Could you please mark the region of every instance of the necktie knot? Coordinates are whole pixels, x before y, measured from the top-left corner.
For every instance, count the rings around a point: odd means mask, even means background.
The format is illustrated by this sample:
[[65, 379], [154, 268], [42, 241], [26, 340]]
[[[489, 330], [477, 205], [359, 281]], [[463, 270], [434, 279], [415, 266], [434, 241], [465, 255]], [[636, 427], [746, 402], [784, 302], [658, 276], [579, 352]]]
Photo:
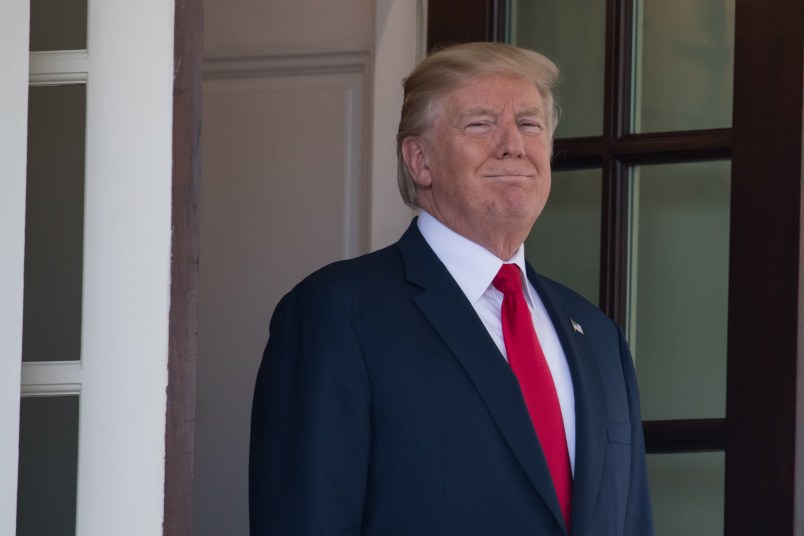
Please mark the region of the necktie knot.
[[501, 292], [505, 293], [512, 292], [522, 292], [522, 282], [519, 268], [514, 264], [503, 264], [492, 282], [494, 287]]

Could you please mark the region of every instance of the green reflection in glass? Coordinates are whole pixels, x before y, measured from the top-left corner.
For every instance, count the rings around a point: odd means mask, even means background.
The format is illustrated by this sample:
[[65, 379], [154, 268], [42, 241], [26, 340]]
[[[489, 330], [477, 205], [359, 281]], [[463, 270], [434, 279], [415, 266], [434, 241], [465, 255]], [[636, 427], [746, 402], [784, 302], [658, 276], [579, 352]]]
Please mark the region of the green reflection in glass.
[[526, 256], [537, 271], [572, 288], [594, 303], [599, 303], [600, 230], [602, 197], [602, 174], [600, 169], [553, 172], [551, 191], [547, 204], [526, 242]]
[[634, 85], [634, 132], [680, 131], [713, 128], [726, 128], [731, 126], [733, 68], [734, 60], [734, 0], [635, 0]]
[[558, 99], [563, 112], [556, 134], [560, 138], [601, 135], [603, 127], [603, 105], [604, 85], [606, 0], [544, 0], [537, 2], [522, 0], [511, 0], [509, 6], [511, 17], [509, 35], [511, 43], [538, 51], [552, 59], [560, 68], [562, 81], [557, 90]]
[[642, 415], [645, 420], [664, 419], [721, 418], [725, 416], [726, 358], [729, 255], [730, 162], [712, 162], [636, 167], [633, 179], [632, 238], [629, 342], [634, 353], [642, 400]]
[[75, 536], [77, 484], [79, 397], [75, 395], [64, 396], [22, 397], [20, 408], [20, 442], [17, 517], [17, 532], [19, 536], [30, 535]]
[[79, 50], [87, 48], [87, 0], [30, 0], [30, 51]]
[[24, 294], [23, 319], [23, 361], [60, 361], [80, 359], [83, 274], [85, 105], [86, 87], [82, 84], [58, 86], [32, 87], [29, 94], [28, 164], [27, 171]]
[[656, 535], [710, 536], [724, 534], [724, 520], [725, 456], [723, 452], [685, 453], [686, 454], [649, 454], [647, 460]]

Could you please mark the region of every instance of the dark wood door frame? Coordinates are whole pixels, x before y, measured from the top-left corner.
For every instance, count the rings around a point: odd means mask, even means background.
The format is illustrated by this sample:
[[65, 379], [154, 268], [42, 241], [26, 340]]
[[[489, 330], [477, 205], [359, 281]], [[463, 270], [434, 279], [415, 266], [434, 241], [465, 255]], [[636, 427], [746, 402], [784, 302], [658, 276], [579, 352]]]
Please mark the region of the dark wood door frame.
[[[624, 127], [612, 122], [605, 130], [611, 142], [601, 149], [599, 139], [556, 140], [556, 153], [567, 154], [567, 161], [555, 164], [573, 166], [604, 165], [604, 175], [619, 176], [613, 166], [632, 162], [629, 152], [646, 161], [665, 161], [668, 155], [682, 155], [686, 159], [732, 158], [732, 176], [728, 326], [727, 420], [682, 422], [666, 426], [646, 426], [646, 437], [656, 443], [655, 452], [726, 449], [725, 533], [731, 535], [804, 534], [804, 246], [804, 190], [804, 0], [736, 0], [733, 128], [721, 130], [633, 137], [624, 134]], [[504, 36], [505, 2], [501, 0], [429, 0], [428, 45], [480, 40], [501, 40]], [[607, 0], [607, 62], [623, 50], [612, 46], [629, 27], [630, 0]], [[621, 293], [616, 291], [618, 276], [606, 262], [601, 280], [615, 290], [601, 296], [602, 307], [616, 319], [622, 320]], [[608, 232], [611, 247], [604, 245], [604, 258], [617, 257], [617, 233]], [[627, 72], [608, 78], [607, 91], [626, 80]], [[614, 198], [607, 200], [607, 211], [617, 210], [618, 188], [609, 188]], [[616, 98], [606, 100], [616, 108]]]
[[427, 38], [428, 50], [436, 46], [471, 41], [500, 41], [504, 38], [506, 22], [506, 0], [465, 0], [458, 2], [451, 0], [437, 0], [428, 2], [427, 25]]
[[200, 168], [200, 139], [203, 49], [203, 16], [201, 0], [176, 0], [174, 30], [173, 145], [172, 211], [172, 250], [169, 327], [168, 379], [165, 440], [164, 534], [172, 536], [192, 536], [196, 366], [197, 352], [199, 239], [198, 207]]
[[768, 2], [736, 0], [736, 34], [733, 126], [729, 328], [728, 343], [726, 485], [725, 502], [725, 534], [804, 534], [804, 347], [804, 319], [802, 281], [802, 148], [804, 77], [804, 0], [784, 0]]

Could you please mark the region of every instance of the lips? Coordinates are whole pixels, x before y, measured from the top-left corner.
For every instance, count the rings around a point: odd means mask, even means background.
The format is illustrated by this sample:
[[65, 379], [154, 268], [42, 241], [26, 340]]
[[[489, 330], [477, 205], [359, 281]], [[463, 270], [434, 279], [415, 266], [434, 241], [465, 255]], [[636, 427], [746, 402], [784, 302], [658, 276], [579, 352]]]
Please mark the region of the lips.
[[535, 173], [528, 171], [507, 170], [503, 171], [486, 173], [483, 175], [489, 178], [516, 177], [522, 177], [529, 178], [535, 176]]

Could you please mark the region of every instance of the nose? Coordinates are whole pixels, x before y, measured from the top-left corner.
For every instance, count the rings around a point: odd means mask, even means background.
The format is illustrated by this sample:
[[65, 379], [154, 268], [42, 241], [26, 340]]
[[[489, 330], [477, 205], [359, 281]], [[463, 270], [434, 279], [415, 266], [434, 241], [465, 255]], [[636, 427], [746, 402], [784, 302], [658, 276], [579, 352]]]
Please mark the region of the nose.
[[516, 122], [507, 122], [500, 126], [498, 145], [498, 158], [512, 158], [521, 157], [525, 151], [523, 135], [520, 131]]

